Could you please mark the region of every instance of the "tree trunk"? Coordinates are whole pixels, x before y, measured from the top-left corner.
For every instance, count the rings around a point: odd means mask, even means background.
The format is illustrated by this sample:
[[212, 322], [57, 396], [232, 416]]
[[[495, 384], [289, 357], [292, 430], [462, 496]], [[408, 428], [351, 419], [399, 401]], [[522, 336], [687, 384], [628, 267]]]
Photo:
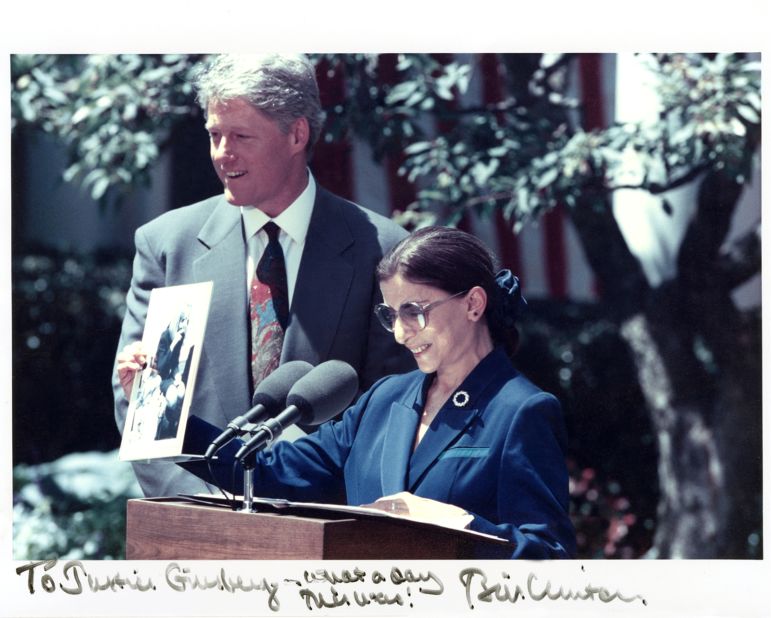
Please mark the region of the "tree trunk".
[[584, 192], [582, 203], [570, 212], [591, 266], [599, 278], [604, 300], [619, 321], [621, 335], [629, 345], [636, 364], [641, 388], [647, 402], [659, 452], [658, 475], [659, 489], [658, 522], [650, 557], [669, 558], [748, 558], [748, 541], [760, 550], [761, 517], [760, 372], [759, 330], [748, 330], [730, 299], [730, 285], [720, 285], [718, 254], [740, 189], [726, 177], [711, 174], [701, 186], [698, 212], [682, 246], [678, 277], [654, 290], [649, 287], [638, 262], [630, 252], [611, 212], [609, 195], [600, 189]]
[[675, 391], [669, 368], [676, 359], [664, 357], [668, 353], [658, 344], [649, 320], [643, 313], [627, 319], [622, 325], [621, 333], [633, 352], [643, 393], [648, 404], [659, 450], [658, 476], [660, 493], [657, 526], [650, 557], [667, 558], [719, 558], [717, 541], [725, 526], [725, 502], [721, 499], [724, 492], [725, 478], [714, 431], [705, 420], [710, 411], [704, 409], [705, 402], [682, 400]]
[[719, 437], [718, 445], [724, 463], [725, 495], [727, 524], [721, 558], [763, 558], [762, 530], [763, 526], [762, 481], [762, 363], [760, 310], [743, 316], [740, 331], [732, 347], [732, 357], [722, 379], [721, 397], [718, 402], [720, 414], [716, 420], [716, 432]]

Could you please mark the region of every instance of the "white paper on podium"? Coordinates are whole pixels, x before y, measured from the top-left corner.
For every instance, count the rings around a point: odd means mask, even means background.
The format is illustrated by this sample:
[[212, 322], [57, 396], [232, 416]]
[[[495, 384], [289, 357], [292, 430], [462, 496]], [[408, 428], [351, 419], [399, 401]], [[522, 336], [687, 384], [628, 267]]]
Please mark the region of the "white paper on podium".
[[[325, 512], [332, 514], [396, 519], [402, 521], [448, 529], [478, 538], [510, 545], [513, 545], [509, 540], [496, 536], [459, 527], [440, 520], [429, 520], [413, 517], [407, 514], [393, 513], [382, 509], [364, 506], [355, 506], [324, 503], [292, 501], [280, 498], [271, 498], [255, 497], [251, 499], [256, 507], [261, 506], [280, 511], [285, 510], [304, 509]], [[239, 503], [243, 502], [243, 496], [228, 493], [224, 492], [226, 497], [218, 496], [211, 494], [181, 495], [181, 497], [218, 505], [229, 505], [235, 502]]]

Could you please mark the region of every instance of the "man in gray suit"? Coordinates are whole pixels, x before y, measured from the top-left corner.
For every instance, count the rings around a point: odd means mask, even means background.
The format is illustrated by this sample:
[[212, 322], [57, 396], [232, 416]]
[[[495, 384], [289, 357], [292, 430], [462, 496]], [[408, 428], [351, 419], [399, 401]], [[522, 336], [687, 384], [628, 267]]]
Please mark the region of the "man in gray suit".
[[[254, 385], [250, 369], [249, 289], [257, 263], [268, 242], [264, 224], [274, 222], [280, 230], [278, 238], [285, 259], [289, 310], [281, 351], [281, 362], [299, 359], [315, 364], [331, 359], [341, 359], [356, 368], [362, 390], [384, 375], [414, 369], [414, 363], [377, 322], [372, 310], [380, 297], [373, 270], [383, 254], [407, 233], [388, 219], [338, 197], [317, 186], [308, 168], [309, 154], [320, 133], [323, 119], [313, 65], [303, 56], [216, 56], [197, 73], [198, 98], [205, 112], [212, 162], [224, 188], [224, 194], [167, 213], [137, 229], [135, 236], [136, 255], [113, 379], [116, 423], [122, 432], [133, 378], [147, 358], [140, 344], [152, 288], [213, 280], [212, 298], [190, 413], [221, 427], [250, 407]], [[211, 491], [210, 487], [176, 465], [166, 462], [134, 463], [134, 471], [147, 497]]]

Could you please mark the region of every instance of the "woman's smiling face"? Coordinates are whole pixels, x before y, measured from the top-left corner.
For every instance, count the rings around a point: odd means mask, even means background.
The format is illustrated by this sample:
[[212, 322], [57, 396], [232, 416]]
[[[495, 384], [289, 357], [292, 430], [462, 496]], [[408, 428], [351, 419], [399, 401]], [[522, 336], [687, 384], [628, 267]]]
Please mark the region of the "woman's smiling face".
[[[420, 370], [425, 373], [442, 372], [463, 361], [472, 347], [476, 330], [475, 325], [476, 319], [469, 320], [472, 313], [465, 295], [460, 295], [432, 309], [426, 316], [426, 326], [421, 330], [417, 324], [407, 322], [397, 317], [394, 324], [394, 336], [396, 341], [408, 348], [413, 355]], [[416, 303], [422, 306], [446, 299], [453, 295], [445, 291], [428, 285], [413, 283], [404, 278], [400, 273], [379, 283], [385, 304], [398, 311], [404, 303]]]

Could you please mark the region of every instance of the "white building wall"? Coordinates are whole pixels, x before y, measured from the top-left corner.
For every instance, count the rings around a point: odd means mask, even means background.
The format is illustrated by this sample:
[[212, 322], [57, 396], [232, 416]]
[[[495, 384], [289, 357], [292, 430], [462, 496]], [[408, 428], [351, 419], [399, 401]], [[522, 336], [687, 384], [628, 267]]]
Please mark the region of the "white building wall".
[[109, 207], [103, 212], [89, 194], [77, 184], [64, 182], [61, 175], [67, 164], [64, 148], [49, 136], [41, 134], [29, 142], [25, 150], [23, 165], [28, 183], [24, 195], [23, 234], [25, 238], [50, 247], [86, 252], [107, 248], [133, 249], [133, 231], [142, 224], [169, 209], [169, 157], [165, 154], [153, 167], [150, 187], [133, 190], [119, 207]]
[[[653, 196], [644, 191], [628, 189], [617, 191], [614, 197], [614, 214], [631, 250], [639, 260], [651, 285], [656, 286], [675, 275], [678, 251], [687, 228], [694, 215], [697, 186], [696, 182], [658, 196]], [[632, 54], [617, 54], [615, 106], [617, 122], [654, 122], [661, 106], [654, 88], [655, 78], [647, 69], [639, 57]], [[728, 243], [755, 226], [760, 220], [760, 170], [758, 166], [735, 212]], [[743, 307], [760, 305], [760, 274], [735, 292], [735, 301]], [[631, 184], [639, 179], [633, 161], [629, 163], [628, 179]], [[670, 215], [663, 208], [664, 199], [672, 206]]]

